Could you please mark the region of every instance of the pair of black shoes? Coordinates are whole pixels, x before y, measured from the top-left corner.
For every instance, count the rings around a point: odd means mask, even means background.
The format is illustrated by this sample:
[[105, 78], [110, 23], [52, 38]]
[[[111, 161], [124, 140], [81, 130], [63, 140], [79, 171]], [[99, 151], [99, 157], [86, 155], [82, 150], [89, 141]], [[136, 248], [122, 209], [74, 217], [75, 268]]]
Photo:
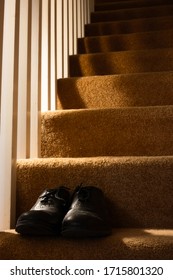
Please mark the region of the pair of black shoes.
[[68, 188], [62, 186], [57, 188], [45, 190], [39, 197], [34, 206], [29, 211], [22, 214], [18, 219], [16, 225], [16, 231], [21, 234], [30, 235], [58, 235], [60, 234], [65, 237], [99, 237], [109, 235], [111, 232], [111, 228], [109, 222], [108, 212], [105, 199], [103, 193], [99, 188], [91, 186], [81, 186], [77, 187], [71, 196], [70, 192]]

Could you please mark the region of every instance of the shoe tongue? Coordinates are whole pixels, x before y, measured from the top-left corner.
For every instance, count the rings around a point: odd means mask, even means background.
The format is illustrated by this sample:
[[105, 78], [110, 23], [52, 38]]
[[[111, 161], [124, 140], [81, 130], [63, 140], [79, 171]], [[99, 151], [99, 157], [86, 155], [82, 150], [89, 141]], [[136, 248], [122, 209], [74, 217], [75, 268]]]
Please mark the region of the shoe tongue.
[[88, 192], [87, 188], [81, 188], [78, 192], [78, 199], [82, 201], [85, 201], [89, 199], [90, 195], [89, 190]]
[[62, 187], [58, 189], [57, 190], [55, 194], [55, 198], [62, 200], [68, 200], [69, 198], [69, 194], [68, 190], [64, 187]]

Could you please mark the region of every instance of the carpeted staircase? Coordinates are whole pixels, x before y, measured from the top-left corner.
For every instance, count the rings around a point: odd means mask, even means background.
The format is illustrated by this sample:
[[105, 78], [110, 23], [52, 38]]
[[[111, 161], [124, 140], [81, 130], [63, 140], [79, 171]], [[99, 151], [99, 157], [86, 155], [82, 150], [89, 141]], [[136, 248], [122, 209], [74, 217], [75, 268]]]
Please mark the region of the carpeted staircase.
[[116, 0], [102, 1], [96, 0], [95, 5], [95, 11], [91, 16], [91, 24], [85, 25], [85, 38], [78, 39], [78, 54], [70, 57], [70, 77], [58, 80], [58, 93], [57, 97], [58, 111], [42, 113], [41, 146], [42, 158], [31, 160], [19, 160], [17, 166], [17, 217], [25, 211], [29, 210], [44, 189], [63, 185], [68, 186], [72, 191], [78, 184], [93, 185], [101, 188], [107, 197], [113, 230], [111, 235], [103, 238], [78, 239], [66, 239], [62, 237], [33, 237], [21, 236], [13, 230], [8, 230], [0, 233], [0, 259], [7, 259], [173, 259], [173, 71], [173, 2], [169, 0]]

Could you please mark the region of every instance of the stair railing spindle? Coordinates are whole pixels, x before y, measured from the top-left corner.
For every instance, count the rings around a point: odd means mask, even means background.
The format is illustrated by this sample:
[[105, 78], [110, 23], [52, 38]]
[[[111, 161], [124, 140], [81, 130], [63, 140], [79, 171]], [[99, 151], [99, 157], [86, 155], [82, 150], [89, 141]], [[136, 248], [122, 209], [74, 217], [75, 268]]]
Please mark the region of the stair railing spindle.
[[4, 0], [3, 0], [1, 1], [0, 2], [0, 109], [1, 107], [1, 89], [2, 73], [2, 53], [3, 37], [3, 30], [4, 14]]
[[56, 0], [56, 60], [57, 74], [57, 78], [62, 78], [63, 76], [64, 71], [63, 56], [63, 0]]
[[77, 52], [77, 21], [78, 23], [77, 16], [77, 1], [79, 0], [73, 0], [73, 6], [74, 4], [73, 9], [74, 17], [73, 15], [74, 24], [73, 22], [74, 26], [73, 31], [74, 37], [74, 41], [73, 39], [74, 43], [74, 54], [78, 53]]
[[49, 101], [48, 97], [49, 93], [49, 50], [49, 45], [48, 41], [49, 37], [48, 38], [49, 24], [49, 16], [48, 18], [49, 12], [49, 0], [42, 0], [42, 43], [41, 50], [42, 48], [41, 65], [41, 107], [42, 111], [44, 111], [48, 110], [49, 106]]
[[31, 97], [30, 104], [30, 158], [34, 158], [39, 156], [39, 135], [38, 135], [40, 124], [40, 108], [39, 99], [40, 101], [39, 94], [39, 70], [40, 72], [39, 65], [39, 26], [40, 0], [33, 0], [32, 3], [32, 14], [31, 35], [31, 88], [30, 99]]
[[15, 175], [16, 157], [15, 159], [16, 151], [16, 141], [12, 141], [16, 137], [16, 133], [14, 129], [16, 118], [15, 114], [17, 109], [13, 107], [16, 103], [14, 101], [14, 96], [16, 96], [16, 92], [13, 90], [17, 88], [14, 85], [16, 81], [14, 80], [15, 58], [15, 45], [16, 7], [16, 0], [6, 0], [4, 7], [4, 14], [2, 51], [2, 60], [1, 93], [1, 111], [0, 140], [0, 186], [1, 190], [0, 213], [0, 228], [5, 229], [10, 228], [11, 224], [11, 213], [12, 207], [11, 201], [12, 197], [13, 189], [15, 189]]
[[63, 61], [64, 67], [63, 65], [64, 70], [63, 75], [64, 78], [68, 77], [68, 64], [69, 48], [69, 27], [68, 23], [69, 19], [69, 2], [68, 0], [64, 0], [63, 3]]
[[57, 82], [56, 79], [57, 75], [56, 62], [56, 24], [56, 2], [55, 0], [51, 0], [50, 3], [51, 5], [50, 10], [50, 110], [55, 110], [56, 108], [56, 91], [57, 93], [56, 86]]
[[68, 22], [69, 38], [69, 55], [75, 54], [74, 53], [74, 5], [73, 0], [69, 0], [68, 16], [69, 20]]
[[28, 74], [28, 55], [27, 57], [28, 49], [28, 11], [29, 7], [28, 4], [28, 0], [22, 0], [24, 1], [20, 1], [20, 16], [19, 37], [19, 66], [18, 73], [19, 71], [18, 78], [18, 112], [17, 145], [17, 158], [27, 158], [27, 140], [28, 136], [27, 125], [27, 91], [29, 79]]

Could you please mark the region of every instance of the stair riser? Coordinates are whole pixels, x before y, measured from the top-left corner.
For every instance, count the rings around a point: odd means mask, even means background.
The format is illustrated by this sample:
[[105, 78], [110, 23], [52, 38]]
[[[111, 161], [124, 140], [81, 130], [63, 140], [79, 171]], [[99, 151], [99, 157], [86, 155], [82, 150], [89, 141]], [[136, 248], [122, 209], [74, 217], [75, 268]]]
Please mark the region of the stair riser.
[[111, 3], [110, 4], [109, 0], [107, 4], [105, 0], [105, 3], [97, 4], [95, 8], [95, 11], [111, 10], [120, 9], [134, 8], [140, 7], [144, 7], [158, 5], [172, 4], [172, 0], [146, 0], [137, 0], [135, 1], [123, 1], [115, 2], [115, 1]]
[[78, 39], [78, 54], [86, 53], [107, 52], [117, 51], [136, 50], [148, 49], [163, 48], [172, 48], [173, 46], [173, 28], [172, 30], [151, 32], [137, 33], [123, 35], [111, 36], [94, 37], [82, 38]]
[[165, 72], [159, 73], [133, 74], [125, 75], [103, 76], [99, 77], [99, 76], [80, 78], [76, 78], [58, 79], [58, 96], [57, 107], [60, 109], [101, 108], [129, 107], [136, 106], [145, 106], [168, 105], [173, 105], [173, 96], [172, 92], [173, 86], [173, 73]]
[[74, 55], [70, 57], [70, 76], [73, 77], [88, 76], [99, 75], [124, 74], [135, 73], [150, 72], [169, 71], [173, 71], [173, 53], [172, 49], [168, 49], [163, 49], [147, 50], [133, 51], [111, 52], [106, 53], [88, 54]]
[[99, 23], [89, 24], [85, 26], [85, 36], [98, 36], [102, 35], [119, 34], [125, 34], [139, 32], [144, 32], [158, 30], [172, 29], [173, 27], [173, 17], [169, 16], [171, 17], [162, 17], [138, 19], [126, 21], [105, 22]]
[[173, 106], [167, 107], [144, 107], [121, 109], [97, 110], [79, 110], [67, 112], [56, 112], [51, 114], [45, 113], [42, 117], [42, 157], [81, 157], [104, 156], [145, 156], [168, 155], [173, 154], [173, 133]]
[[33, 205], [41, 192], [46, 188], [52, 188], [63, 184], [67, 186], [72, 190], [78, 185], [83, 182], [84, 184], [97, 186], [102, 189], [108, 199], [108, 203], [111, 216], [112, 225], [115, 227], [135, 227], [158, 228], [169, 228], [173, 227], [172, 211], [173, 181], [173, 157], [141, 158], [108, 158], [81, 159], [64, 159], [48, 161], [48, 159], [37, 161], [37, 168], [33, 168], [33, 165], [25, 161], [19, 161], [17, 171], [17, 215], [26, 211]]
[[91, 15], [91, 23], [100, 22], [110, 21], [125, 20], [140, 18], [147, 18], [165, 16], [172, 16], [173, 12], [173, 5], [167, 5], [169, 6], [153, 7], [141, 8], [133, 9], [129, 9], [123, 10], [125, 9], [115, 11], [103, 12], [93, 12]]

